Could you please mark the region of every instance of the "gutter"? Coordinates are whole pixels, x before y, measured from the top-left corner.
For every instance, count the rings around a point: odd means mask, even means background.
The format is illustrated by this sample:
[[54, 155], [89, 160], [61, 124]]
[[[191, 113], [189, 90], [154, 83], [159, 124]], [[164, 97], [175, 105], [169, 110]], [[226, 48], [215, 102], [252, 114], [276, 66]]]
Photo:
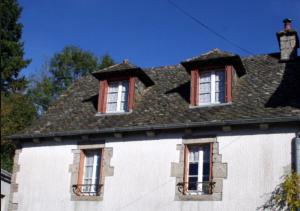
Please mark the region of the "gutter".
[[122, 127], [108, 128], [88, 130], [81, 130], [61, 132], [55, 132], [44, 134], [26, 134], [14, 135], [7, 137], [10, 139], [20, 139], [41, 138], [63, 136], [89, 135], [87, 134], [102, 134], [122, 132], [136, 132], [154, 130], [163, 130], [180, 129], [193, 128], [210, 127], [219, 126], [242, 125], [252, 124], [271, 123], [277, 123], [296, 122], [300, 122], [300, 116], [295, 116], [293, 117], [288, 117], [268, 118], [254, 119], [232, 120], [217, 121], [197, 122], [182, 123], [166, 124], [161, 124], [145, 126]]

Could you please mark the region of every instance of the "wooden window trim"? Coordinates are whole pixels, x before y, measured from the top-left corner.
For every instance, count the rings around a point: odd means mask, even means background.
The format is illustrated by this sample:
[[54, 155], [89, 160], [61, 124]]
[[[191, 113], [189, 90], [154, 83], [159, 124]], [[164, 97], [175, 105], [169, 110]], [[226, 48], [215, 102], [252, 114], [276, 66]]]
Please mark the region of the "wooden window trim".
[[[86, 156], [85, 155], [84, 151], [87, 150], [95, 150], [93, 149], [81, 149], [80, 152], [80, 156], [79, 169], [78, 176], [77, 185], [80, 185], [79, 186], [83, 184], [84, 165]], [[103, 148], [99, 148], [100, 152], [100, 168], [99, 181], [99, 185], [103, 185], [103, 181], [104, 177], [103, 173], [104, 167], [103, 160], [104, 162], [103, 156], [104, 150]]]
[[[214, 67], [204, 68], [203, 71], [212, 71], [218, 69], [224, 69], [225, 73], [225, 103], [229, 103], [232, 102], [232, 84], [233, 70], [233, 66], [231, 65], [226, 65], [228, 66], [218, 67]], [[199, 106], [199, 85], [200, 75], [200, 71], [199, 69], [195, 69], [191, 71], [191, 88], [190, 101], [192, 106]]]
[[123, 81], [125, 80], [129, 82], [128, 99], [128, 106], [127, 104], [128, 109], [129, 110], [125, 112], [131, 112], [133, 109], [134, 102], [135, 84], [135, 77], [116, 77], [118, 78], [114, 78], [107, 80], [101, 80], [99, 84], [99, 88], [98, 107], [98, 112], [101, 113], [107, 113], [106, 108], [107, 100], [107, 96], [108, 86], [109, 82]]
[[[210, 150], [210, 168], [209, 177], [209, 181], [213, 181], [213, 143], [211, 142], [212, 143], [208, 143], [192, 144], [185, 144], [184, 147], [184, 169], [183, 178], [184, 184], [183, 191], [183, 195], [186, 195], [188, 191], [189, 173], [188, 175], [189, 170], [188, 166], [189, 166], [188, 160], [189, 152], [189, 147], [192, 146], [196, 146], [207, 145], [209, 144]], [[212, 193], [210, 190], [210, 194]]]

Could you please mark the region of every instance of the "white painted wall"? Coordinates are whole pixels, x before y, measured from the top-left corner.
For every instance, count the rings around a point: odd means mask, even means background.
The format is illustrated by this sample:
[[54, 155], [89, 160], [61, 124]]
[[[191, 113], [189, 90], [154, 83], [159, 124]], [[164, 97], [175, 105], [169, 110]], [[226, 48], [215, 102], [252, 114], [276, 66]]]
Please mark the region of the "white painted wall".
[[10, 190], [10, 183], [1, 180], [1, 195], [3, 195], [3, 199], [1, 196], [1, 211], [7, 211], [8, 207], [9, 200]]
[[218, 134], [217, 138], [222, 156], [222, 161], [228, 163], [228, 178], [223, 181], [223, 200], [218, 202], [206, 201], [174, 201], [175, 193], [175, 178], [170, 177], [171, 162], [179, 162], [179, 151], [175, 149], [177, 144], [181, 144], [182, 140], [180, 135], [159, 136], [152, 139], [138, 138], [127, 140], [110, 142], [106, 143], [106, 147], [113, 147], [113, 155], [111, 163], [114, 168], [114, 176], [105, 178], [104, 200], [99, 202], [89, 202], [85, 201], [75, 202], [70, 200], [70, 177], [69, 166], [73, 161], [72, 149], [76, 149], [74, 142], [66, 145], [31, 147], [29, 144], [22, 149], [19, 162], [21, 166], [20, 171], [16, 177], [19, 184], [19, 192], [15, 200], [19, 202], [19, 211], [82, 211], [89, 210], [100, 211], [104, 210], [109, 211], [161, 211], [166, 210], [183, 211], [218, 210], [239, 211], [256, 210], [266, 199], [265, 194], [270, 193], [280, 181], [280, 177], [290, 169], [291, 159], [291, 141], [295, 134], [291, 129], [281, 133], [268, 131], [268, 134], [258, 134], [254, 131]]

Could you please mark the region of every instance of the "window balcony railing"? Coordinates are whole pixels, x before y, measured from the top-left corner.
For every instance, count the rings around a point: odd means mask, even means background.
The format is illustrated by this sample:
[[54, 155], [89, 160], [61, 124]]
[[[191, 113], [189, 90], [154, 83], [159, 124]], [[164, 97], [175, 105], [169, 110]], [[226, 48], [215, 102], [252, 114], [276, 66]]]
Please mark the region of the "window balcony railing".
[[215, 183], [215, 182], [210, 181], [206, 181], [204, 182], [181, 182], [177, 184], [178, 190], [178, 191], [184, 195], [197, 195], [212, 194]]
[[73, 193], [79, 196], [99, 196], [101, 191], [102, 184], [77, 184], [72, 186], [73, 190]]

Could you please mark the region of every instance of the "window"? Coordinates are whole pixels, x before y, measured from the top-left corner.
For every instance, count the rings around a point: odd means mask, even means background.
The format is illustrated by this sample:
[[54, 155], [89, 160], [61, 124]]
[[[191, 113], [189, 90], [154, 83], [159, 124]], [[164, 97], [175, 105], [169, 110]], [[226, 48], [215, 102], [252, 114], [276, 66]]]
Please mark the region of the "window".
[[129, 82], [127, 81], [119, 81], [117, 82], [111, 82], [108, 84], [107, 99], [106, 111], [107, 113], [118, 112], [123, 112], [128, 111], [128, 98], [129, 86]]
[[95, 149], [91, 150], [82, 150], [80, 156], [79, 178], [78, 179], [77, 191], [82, 195], [89, 195], [94, 196], [99, 195], [100, 188], [101, 166], [102, 150], [100, 149]]
[[216, 104], [228, 103], [232, 101], [232, 77], [233, 67], [229, 65], [224, 67], [226, 68], [207, 70], [200, 70], [196, 69], [191, 71], [191, 92], [190, 97], [191, 97], [190, 101], [192, 106]]
[[184, 183], [185, 185], [184, 190], [185, 188], [184, 194], [193, 195], [210, 194], [212, 189], [212, 162], [212, 152], [211, 147], [212, 149], [212, 144], [202, 144], [198, 145], [185, 145], [185, 176]]
[[135, 79], [134, 77], [130, 77], [120, 80], [109, 80], [111, 81], [104, 80], [100, 81], [99, 95], [98, 102], [98, 112], [101, 113], [121, 113], [128, 112], [132, 111], [133, 105], [134, 93], [135, 83]]
[[203, 104], [218, 103], [224, 103], [225, 101], [225, 74], [224, 70], [216, 70], [212, 71], [200, 72], [199, 89], [198, 94], [199, 92], [199, 98], [198, 96], [199, 101], [199, 105]]

